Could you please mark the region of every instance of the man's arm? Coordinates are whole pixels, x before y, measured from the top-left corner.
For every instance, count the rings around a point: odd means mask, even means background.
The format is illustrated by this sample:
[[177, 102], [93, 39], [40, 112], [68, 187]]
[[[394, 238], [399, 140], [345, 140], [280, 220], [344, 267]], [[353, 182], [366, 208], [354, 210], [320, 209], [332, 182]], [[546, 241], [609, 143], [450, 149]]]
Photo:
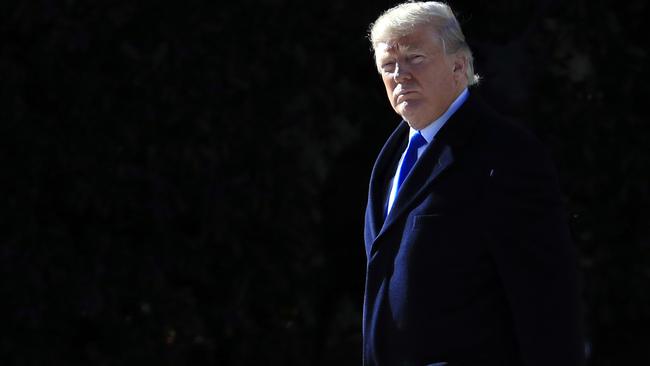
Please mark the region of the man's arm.
[[576, 250], [571, 241], [566, 218], [562, 207], [559, 188], [554, 167], [541, 145], [534, 139], [523, 134], [518, 136], [513, 148], [497, 154], [486, 193], [486, 232], [494, 260], [509, 304], [520, 352], [525, 365], [530, 366], [537, 365], [572, 366], [584, 364], [582, 323], [578, 282]]

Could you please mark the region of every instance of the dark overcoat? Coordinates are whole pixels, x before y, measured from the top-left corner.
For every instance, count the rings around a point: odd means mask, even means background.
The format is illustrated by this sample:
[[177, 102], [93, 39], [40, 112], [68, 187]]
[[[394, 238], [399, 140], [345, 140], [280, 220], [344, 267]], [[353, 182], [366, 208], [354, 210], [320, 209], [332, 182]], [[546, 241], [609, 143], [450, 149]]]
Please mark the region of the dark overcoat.
[[391, 180], [408, 139], [408, 125], [402, 121], [381, 150], [372, 171], [365, 221], [365, 245], [367, 260], [363, 322], [364, 366], [427, 365], [446, 362], [450, 366], [480, 365], [573, 366], [583, 364], [583, 346], [575, 251], [571, 241], [554, 167], [541, 143], [525, 130], [501, 117], [471, 94], [463, 105], [453, 114], [426, 149], [403, 184], [388, 217], [384, 218]]

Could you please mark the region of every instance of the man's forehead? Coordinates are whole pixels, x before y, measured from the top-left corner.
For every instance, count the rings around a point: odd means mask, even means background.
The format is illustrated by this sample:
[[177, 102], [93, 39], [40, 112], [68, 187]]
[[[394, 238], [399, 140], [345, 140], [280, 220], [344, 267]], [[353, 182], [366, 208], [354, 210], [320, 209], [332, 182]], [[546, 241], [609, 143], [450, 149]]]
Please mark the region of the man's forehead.
[[421, 51], [426, 48], [434, 47], [438, 46], [439, 39], [430, 28], [422, 26], [418, 28], [413, 32], [393, 37], [388, 37], [384, 40], [379, 41], [376, 45], [375, 49], [376, 53], [388, 53]]
[[379, 42], [376, 47], [376, 51], [378, 54], [383, 53], [409, 52], [422, 50], [423, 46], [419, 42], [415, 42], [405, 37], [396, 39]]

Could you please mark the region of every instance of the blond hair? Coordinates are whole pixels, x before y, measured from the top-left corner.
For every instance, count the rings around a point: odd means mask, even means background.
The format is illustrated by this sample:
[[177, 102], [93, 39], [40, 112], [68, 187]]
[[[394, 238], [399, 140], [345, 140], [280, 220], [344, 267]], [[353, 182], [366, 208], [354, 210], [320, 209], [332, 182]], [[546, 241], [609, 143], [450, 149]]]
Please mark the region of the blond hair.
[[374, 51], [379, 43], [407, 35], [413, 32], [416, 27], [423, 25], [431, 26], [441, 41], [443, 49], [446, 54], [454, 54], [460, 52], [465, 56], [467, 62], [466, 75], [469, 85], [477, 84], [480, 78], [474, 71], [472, 52], [466, 42], [459, 23], [450, 7], [442, 2], [431, 1], [427, 2], [406, 2], [387, 10], [371, 24], [369, 37]]

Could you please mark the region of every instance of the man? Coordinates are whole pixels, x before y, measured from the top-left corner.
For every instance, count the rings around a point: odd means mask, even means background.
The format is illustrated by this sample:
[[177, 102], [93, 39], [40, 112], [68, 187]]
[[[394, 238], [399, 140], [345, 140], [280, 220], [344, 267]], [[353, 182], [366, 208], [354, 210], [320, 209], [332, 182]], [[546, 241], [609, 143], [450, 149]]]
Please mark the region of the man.
[[562, 210], [558, 185], [552, 165], [539, 142], [521, 128], [507, 122], [481, 103], [467, 88], [479, 80], [473, 70], [472, 55], [451, 9], [442, 2], [404, 3], [385, 12], [372, 26], [370, 35], [378, 70], [383, 80], [390, 103], [403, 120], [381, 150], [372, 171], [365, 223], [365, 245], [368, 258], [363, 321], [364, 365], [472, 365], [535, 365], [554, 366], [583, 364], [583, 358], [575, 254]]

